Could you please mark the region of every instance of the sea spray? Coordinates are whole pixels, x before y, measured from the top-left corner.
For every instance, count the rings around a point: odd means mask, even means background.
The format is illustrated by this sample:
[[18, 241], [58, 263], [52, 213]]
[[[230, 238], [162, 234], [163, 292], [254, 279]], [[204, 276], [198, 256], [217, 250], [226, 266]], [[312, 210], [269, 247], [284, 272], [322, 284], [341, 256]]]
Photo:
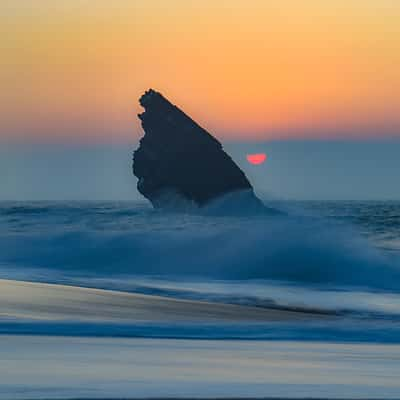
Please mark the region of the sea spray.
[[213, 215], [183, 214], [156, 212], [143, 206], [75, 203], [71, 204], [26, 205], [20, 208], [2, 207], [2, 217], [7, 222], [0, 232], [0, 264], [16, 271], [46, 269], [61, 276], [67, 275], [115, 277], [120, 275], [133, 276], [162, 276], [166, 278], [177, 278], [237, 280], [272, 280], [285, 281], [303, 285], [321, 285], [340, 287], [362, 287], [370, 289], [399, 291], [400, 285], [400, 271], [397, 257], [392, 257], [372, 245], [369, 240], [359, 234], [356, 228], [318, 217], [310, 217], [294, 215], [235, 215], [227, 216], [214, 207]]

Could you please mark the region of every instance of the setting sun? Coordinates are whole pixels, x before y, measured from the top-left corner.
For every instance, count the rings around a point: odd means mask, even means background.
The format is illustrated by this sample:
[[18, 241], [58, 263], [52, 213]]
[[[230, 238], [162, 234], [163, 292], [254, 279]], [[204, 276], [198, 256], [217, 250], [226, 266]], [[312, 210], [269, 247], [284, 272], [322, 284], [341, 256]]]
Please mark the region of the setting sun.
[[266, 161], [267, 157], [265, 153], [261, 153], [257, 154], [248, 154], [247, 156], [247, 160], [250, 164], [257, 165], [263, 164]]

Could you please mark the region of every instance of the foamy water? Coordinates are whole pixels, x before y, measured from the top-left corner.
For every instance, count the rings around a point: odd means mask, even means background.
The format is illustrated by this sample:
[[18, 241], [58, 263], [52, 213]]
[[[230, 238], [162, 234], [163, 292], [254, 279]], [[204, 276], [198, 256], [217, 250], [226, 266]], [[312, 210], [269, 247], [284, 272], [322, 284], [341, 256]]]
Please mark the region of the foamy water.
[[[385, 341], [400, 341], [396, 326], [400, 318], [400, 261], [398, 247], [400, 236], [400, 203], [327, 202], [323, 203], [274, 203], [270, 206], [282, 210], [282, 215], [224, 215], [223, 207], [204, 214], [179, 214], [158, 212], [141, 203], [105, 203], [81, 202], [61, 203], [38, 202], [32, 203], [2, 203], [0, 207], [0, 278], [108, 289], [188, 300], [211, 301], [217, 303], [298, 311], [341, 317], [342, 324], [311, 328], [297, 324], [291, 329], [286, 325], [270, 327], [260, 326], [251, 329], [251, 337], [268, 338], [323, 339]], [[142, 337], [159, 332], [159, 336], [196, 337], [200, 334], [192, 328], [175, 326], [173, 330], [165, 326], [151, 329], [129, 325], [124, 332], [140, 332]], [[216, 324], [203, 329], [201, 337], [250, 337], [240, 325], [220, 326]], [[25, 329], [30, 332], [60, 332], [61, 327], [32, 325]], [[70, 333], [91, 331], [81, 325], [74, 324], [64, 329]], [[7, 320], [0, 323], [3, 332], [12, 333], [16, 327]], [[103, 331], [112, 336], [116, 331], [104, 322]]]

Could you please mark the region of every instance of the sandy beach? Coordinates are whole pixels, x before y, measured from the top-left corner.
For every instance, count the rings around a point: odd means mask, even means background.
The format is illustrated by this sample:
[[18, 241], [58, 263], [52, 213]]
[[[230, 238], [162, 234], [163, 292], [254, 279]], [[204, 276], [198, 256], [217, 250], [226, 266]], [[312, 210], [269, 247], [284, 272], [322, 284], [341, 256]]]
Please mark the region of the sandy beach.
[[123, 322], [121, 323], [156, 321], [180, 322], [211, 321], [240, 322], [251, 321], [258, 322], [281, 321], [291, 321], [326, 318], [319, 315], [308, 313], [208, 302], [183, 300], [156, 296], [63, 285], [49, 284], [10, 280], [0, 280], [0, 318], [27, 319], [53, 321], [66, 320], [99, 322], [104, 321]]

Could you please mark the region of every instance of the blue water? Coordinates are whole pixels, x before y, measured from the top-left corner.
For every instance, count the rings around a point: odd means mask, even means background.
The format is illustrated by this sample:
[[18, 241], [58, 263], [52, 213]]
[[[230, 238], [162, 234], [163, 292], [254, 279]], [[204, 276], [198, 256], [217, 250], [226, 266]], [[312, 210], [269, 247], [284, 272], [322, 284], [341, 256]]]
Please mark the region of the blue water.
[[272, 202], [269, 206], [283, 211], [281, 215], [224, 215], [223, 207], [211, 214], [180, 214], [155, 211], [144, 203], [114, 202], [105, 203], [91, 202], [2, 202], [0, 206], [0, 278], [91, 287], [164, 296], [307, 312], [341, 317], [340, 322], [313, 326], [280, 324], [268, 325], [255, 325], [248, 329], [239, 324], [235, 325], [172, 326], [114, 325], [61, 324], [0, 321], [0, 332], [11, 333], [95, 334], [152, 337], [250, 338], [328, 340], [400, 342], [400, 202]]

